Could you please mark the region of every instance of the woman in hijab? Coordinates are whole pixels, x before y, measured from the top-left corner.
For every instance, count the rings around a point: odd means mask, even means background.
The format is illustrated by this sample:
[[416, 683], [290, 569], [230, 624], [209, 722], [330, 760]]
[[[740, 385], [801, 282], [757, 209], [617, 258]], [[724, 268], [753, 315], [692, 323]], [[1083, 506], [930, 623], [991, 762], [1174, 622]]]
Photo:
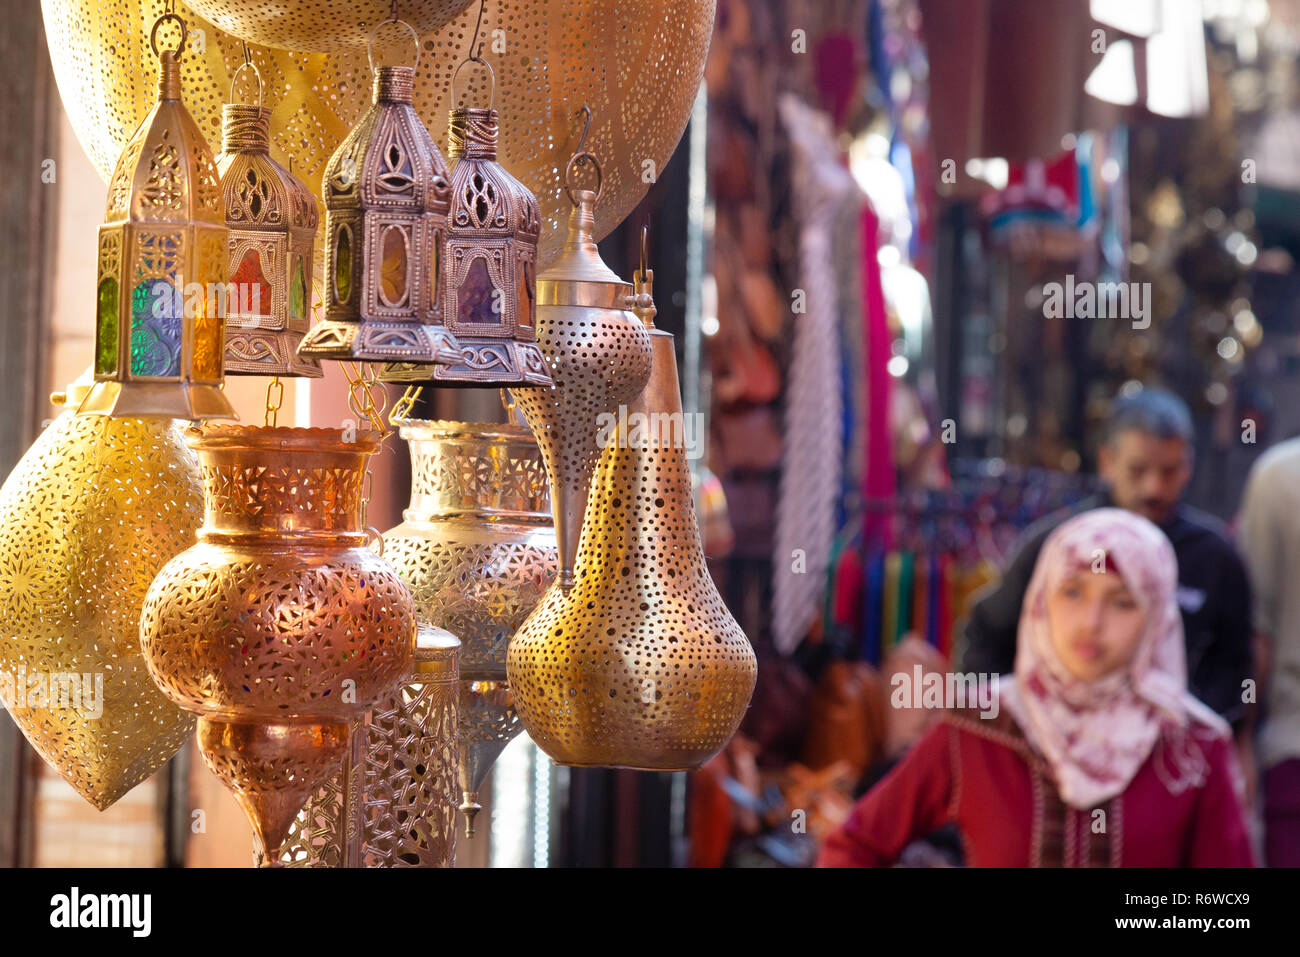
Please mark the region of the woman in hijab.
[[1049, 537], [1038, 560], [1021, 612], [1014, 674], [999, 679], [992, 708], [952, 710], [916, 744], [904, 760], [856, 804], [848, 820], [825, 841], [818, 866], [890, 866], [909, 843], [951, 821], [961, 830], [968, 866], [1163, 867], [1254, 866], [1239, 794], [1239, 775], [1228, 724], [1187, 692], [1181, 619], [1175, 597], [1177, 570], [1173, 549], [1155, 524], [1119, 509], [1097, 509], [1065, 522]]

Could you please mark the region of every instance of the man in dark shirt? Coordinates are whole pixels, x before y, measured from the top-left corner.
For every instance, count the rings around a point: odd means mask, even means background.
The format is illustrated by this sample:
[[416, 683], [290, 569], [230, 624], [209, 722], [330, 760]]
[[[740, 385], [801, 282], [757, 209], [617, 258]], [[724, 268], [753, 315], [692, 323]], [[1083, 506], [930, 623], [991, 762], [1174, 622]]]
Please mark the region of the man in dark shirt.
[[1246, 569], [1219, 521], [1179, 502], [1192, 472], [1192, 425], [1188, 409], [1178, 397], [1162, 390], [1146, 389], [1115, 402], [1098, 460], [1099, 472], [1108, 489], [1079, 503], [1071, 509], [1049, 516], [1027, 530], [1000, 583], [973, 607], [965, 631], [965, 650], [961, 668], [967, 672], [1006, 673], [1013, 670], [1021, 604], [1040, 550], [1049, 533], [1075, 513], [1101, 507], [1120, 507], [1142, 515], [1160, 527], [1172, 544], [1178, 561], [1178, 598], [1184, 626], [1190, 691], [1236, 726], [1244, 716], [1243, 683], [1251, 675], [1251, 598]]

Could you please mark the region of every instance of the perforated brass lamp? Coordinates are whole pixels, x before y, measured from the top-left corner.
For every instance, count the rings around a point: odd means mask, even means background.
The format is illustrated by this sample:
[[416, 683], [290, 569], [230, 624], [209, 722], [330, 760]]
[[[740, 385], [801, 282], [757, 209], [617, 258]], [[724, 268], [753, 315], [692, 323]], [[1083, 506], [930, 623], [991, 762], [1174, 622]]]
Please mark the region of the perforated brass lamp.
[[181, 38], [177, 50], [153, 48], [160, 65], [157, 103], [127, 143], [110, 182], [106, 216], [98, 234], [95, 382], [78, 411], [119, 416], [189, 419], [234, 419], [235, 413], [220, 389], [223, 379], [223, 323], [218, 292], [225, 289], [227, 236], [215, 162], [205, 139], [181, 100], [180, 55], [185, 43], [184, 22], [171, 13], [154, 23], [153, 40], [164, 21], [181, 22]]
[[258, 104], [231, 103], [222, 106], [223, 147], [217, 162], [229, 231], [228, 271], [231, 284], [227, 293], [225, 373], [317, 377], [323, 374], [318, 360], [298, 358], [296, 349], [308, 327], [313, 264], [313, 246], [319, 220], [315, 198], [301, 181], [269, 156], [271, 110], [261, 105], [262, 81], [255, 65], [247, 63], [258, 79]]
[[[572, 206], [566, 242], [558, 260], [540, 276], [537, 335], [556, 385], [550, 390], [519, 390], [515, 397], [537, 437], [552, 487], [552, 505], [559, 548], [561, 588], [574, 584], [574, 566], [592, 475], [601, 452], [598, 442], [601, 416], [636, 398], [650, 376], [652, 351], [648, 332], [630, 309], [636, 301], [633, 286], [624, 281], [601, 260], [593, 234], [598, 190], [570, 189]], [[578, 153], [569, 161], [564, 178], [569, 182], [577, 166], [587, 161], [599, 174], [599, 167], [590, 153]]]
[[[670, 441], [633, 442], [629, 431], [627, 442], [609, 444], [602, 452], [592, 486], [577, 554], [575, 584], [565, 592], [556, 582], [511, 641], [507, 658], [508, 678], [524, 727], [541, 749], [561, 764], [656, 770], [685, 770], [699, 767], [724, 747], [742, 720], [756, 681], [756, 658], [748, 640], [720, 597], [706, 566], [695, 513], [685, 451]], [[654, 351], [652, 372], [643, 392], [629, 405], [629, 414], [678, 420], [682, 414], [672, 335], [648, 329]], [[651, 312], [642, 300], [637, 306], [647, 317]]]
[[310, 331], [298, 349], [302, 358], [385, 362], [398, 360], [419, 365], [428, 379], [427, 365], [460, 362], [462, 349], [444, 324], [440, 293], [450, 185], [446, 162], [411, 104], [415, 66], [384, 65], [374, 69], [374, 104], [341, 143], [324, 170], [323, 187], [326, 210], [325, 319]]

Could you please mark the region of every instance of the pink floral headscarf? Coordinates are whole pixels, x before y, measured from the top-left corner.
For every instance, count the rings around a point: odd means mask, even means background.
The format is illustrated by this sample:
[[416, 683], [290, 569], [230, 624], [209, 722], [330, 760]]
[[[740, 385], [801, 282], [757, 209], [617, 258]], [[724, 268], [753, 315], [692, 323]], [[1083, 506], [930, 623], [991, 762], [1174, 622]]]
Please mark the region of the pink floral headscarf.
[[[1168, 754], [1176, 774], [1165, 782], [1174, 793], [1203, 784], [1206, 766], [1200, 751], [1185, 733], [1194, 721], [1226, 736], [1231, 732], [1226, 722], [1187, 691], [1183, 625], [1176, 601], [1177, 563], [1171, 544], [1156, 526], [1141, 516], [1117, 508], [1087, 511], [1061, 525], [1047, 539], [1037, 561], [1020, 614], [1014, 679], [999, 682], [1000, 703], [1006, 706], [1032, 744], [1053, 767], [1062, 801], [1079, 809], [1092, 809], [1125, 790], [1166, 730], [1171, 742]], [[1072, 676], [1057, 655], [1051, 640], [1046, 603], [1047, 595], [1075, 570], [1094, 568], [1099, 560], [1119, 573], [1146, 615], [1146, 626], [1130, 665], [1091, 683]]]

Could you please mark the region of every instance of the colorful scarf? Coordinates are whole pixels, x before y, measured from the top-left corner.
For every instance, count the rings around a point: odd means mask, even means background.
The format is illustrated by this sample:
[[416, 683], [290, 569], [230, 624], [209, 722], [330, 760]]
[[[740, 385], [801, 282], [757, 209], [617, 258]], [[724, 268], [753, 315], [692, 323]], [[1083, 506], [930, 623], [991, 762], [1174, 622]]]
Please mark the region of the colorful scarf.
[[[1176, 600], [1177, 564], [1171, 544], [1154, 524], [1128, 511], [1106, 508], [1085, 512], [1061, 525], [1048, 537], [1038, 559], [1021, 609], [1013, 680], [999, 682], [1000, 703], [1007, 708], [1028, 739], [1052, 766], [1062, 801], [1078, 809], [1094, 808], [1125, 790], [1164, 734], [1165, 754], [1173, 773], [1161, 777], [1173, 794], [1204, 784], [1207, 766], [1201, 752], [1187, 733], [1193, 722], [1228, 737], [1230, 730], [1221, 718], [1187, 691], [1183, 626]], [[1069, 673], [1053, 649], [1047, 614], [1047, 597], [1072, 571], [1094, 567], [1099, 555], [1120, 575], [1146, 615], [1146, 626], [1130, 665], [1096, 681], [1082, 681]]]

